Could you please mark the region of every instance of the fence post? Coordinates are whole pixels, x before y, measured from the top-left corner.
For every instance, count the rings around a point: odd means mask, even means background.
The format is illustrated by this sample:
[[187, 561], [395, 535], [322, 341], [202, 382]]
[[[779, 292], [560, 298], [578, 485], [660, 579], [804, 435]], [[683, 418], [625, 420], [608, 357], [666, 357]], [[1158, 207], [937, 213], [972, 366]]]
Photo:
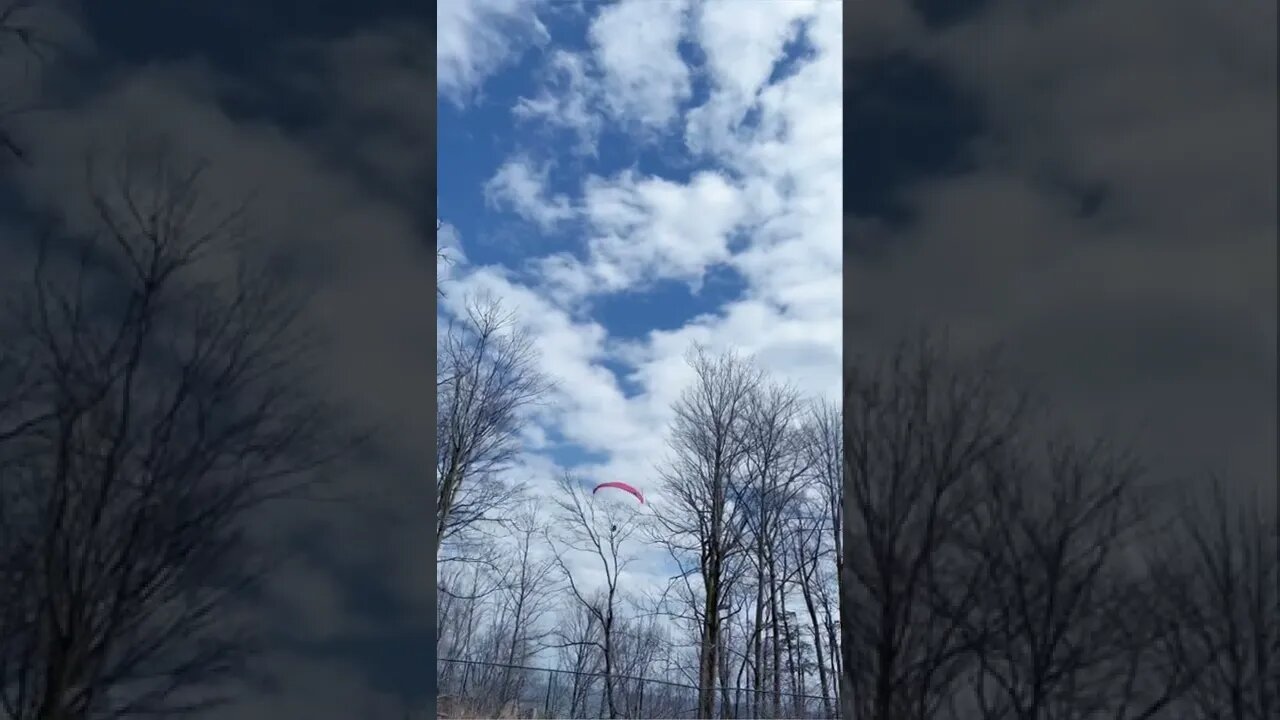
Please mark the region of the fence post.
[[551, 718], [551, 699], [557, 673], [553, 670], [548, 670], [547, 690], [544, 705], [544, 718]]

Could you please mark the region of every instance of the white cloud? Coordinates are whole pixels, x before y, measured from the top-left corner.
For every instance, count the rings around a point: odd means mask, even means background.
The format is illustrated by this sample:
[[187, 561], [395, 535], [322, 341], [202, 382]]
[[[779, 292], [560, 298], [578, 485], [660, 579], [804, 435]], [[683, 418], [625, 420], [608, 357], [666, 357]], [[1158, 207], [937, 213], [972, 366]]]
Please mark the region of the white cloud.
[[447, 284], [453, 280], [468, 261], [457, 229], [449, 223], [441, 223], [436, 235], [437, 256], [436, 261], [436, 284]]
[[492, 207], [507, 209], [536, 224], [546, 232], [558, 223], [573, 217], [574, 212], [567, 197], [562, 194], [550, 196], [546, 187], [549, 167], [536, 168], [528, 157], [515, 157], [503, 164], [496, 173], [484, 186], [485, 201]]
[[594, 49], [596, 60], [603, 74], [603, 96], [617, 118], [635, 120], [648, 127], [663, 127], [676, 117], [679, 104], [691, 95], [690, 69], [679, 55], [679, 42], [686, 30], [689, 5], [683, 0], [624, 0], [599, 11], [588, 32]]
[[460, 2], [437, 2], [436, 39], [438, 92], [458, 105], [463, 105], [478, 91], [485, 80], [531, 45], [547, 42], [548, 34], [535, 12], [539, 0], [468, 0]]
[[696, 292], [710, 266], [730, 261], [729, 237], [748, 215], [746, 200], [739, 188], [721, 174], [709, 171], [697, 173], [686, 185], [655, 177], [640, 177], [632, 170], [607, 178], [592, 176], [585, 181], [581, 210], [588, 234], [584, 244], [585, 260], [563, 252], [547, 256], [536, 263], [547, 290], [560, 304], [586, 300], [592, 296], [638, 289], [659, 280], [672, 279], [687, 282]]
[[713, 172], [699, 172], [686, 185], [655, 177], [641, 178], [629, 171], [609, 179], [592, 178], [587, 181], [584, 193], [584, 211], [592, 231], [588, 244], [591, 272], [600, 282], [599, 291], [620, 290], [647, 281], [672, 277], [697, 284], [709, 266], [729, 259], [728, 236], [744, 216], [745, 208], [738, 191], [723, 175]]
[[520, 119], [540, 122], [550, 126], [568, 129], [578, 136], [577, 152], [592, 156], [596, 155], [596, 143], [603, 124], [602, 118], [596, 107], [600, 101], [593, 81], [588, 75], [589, 59], [585, 55], [557, 49], [552, 52], [547, 71], [549, 78], [546, 85], [532, 98], [520, 97], [512, 108], [513, 114]]
[[745, 4], [731, 0], [714, 0], [698, 6], [696, 32], [707, 58], [706, 72], [714, 88], [711, 98], [707, 103], [689, 112], [686, 121], [686, 141], [694, 152], [725, 150], [720, 141], [734, 134], [750, 109], [756, 103], [758, 90], [769, 80], [785, 43], [795, 34], [797, 21], [811, 14], [814, 3], [801, 1]]

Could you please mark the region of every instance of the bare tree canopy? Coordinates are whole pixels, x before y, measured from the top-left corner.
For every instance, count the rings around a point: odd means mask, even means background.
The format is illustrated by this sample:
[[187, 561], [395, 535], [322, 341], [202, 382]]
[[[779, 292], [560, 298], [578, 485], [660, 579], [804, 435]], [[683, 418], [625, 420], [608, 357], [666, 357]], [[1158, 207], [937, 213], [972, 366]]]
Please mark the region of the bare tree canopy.
[[352, 447], [308, 373], [316, 344], [300, 317], [301, 305], [267, 264], [252, 263], [242, 247], [249, 237], [239, 210], [225, 211], [202, 193], [202, 168], [179, 163], [162, 145], [129, 147], [112, 161], [88, 165], [91, 229], [86, 233], [49, 232], [40, 245], [28, 290], [9, 304], [3, 321], [7, 350], [0, 365], [0, 561], [4, 579], [0, 609], [0, 707], [13, 719], [85, 720], [187, 712], [218, 702], [223, 684], [241, 675], [252, 650], [249, 626], [235, 622], [234, 605], [256, 578], [262, 557], [245, 530], [249, 513], [267, 501], [297, 492], [319, 479], [318, 471]]
[[[693, 383], [678, 400], [670, 435], [671, 460], [661, 471], [663, 489], [670, 507], [656, 518], [659, 529], [654, 539], [664, 545], [683, 571], [679, 578], [694, 605], [691, 610], [699, 625], [698, 716], [710, 717], [714, 710], [723, 603], [728, 599], [725, 586], [732, 557], [743, 549], [744, 504], [734, 500], [745, 467], [748, 445], [744, 436], [753, 397], [762, 382], [762, 373], [749, 361], [731, 354], [715, 357], [702, 348], [694, 348], [686, 358], [696, 375]], [[686, 585], [694, 575], [702, 587]], [[701, 608], [695, 603], [701, 596]]]
[[529, 337], [497, 300], [483, 299], [469, 302], [464, 319], [451, 323], [441, 336], [438, 347], [436, 468], [437, 476], [437, 553], [439, 542], [498, 519], [493, 512], [508, 506], [515, 490], [503, 482], [500, 473], [510, 467], [519, 452], [522, 414], [546, 395], [551, 386], [537, 366], [538, 355]]
[[946, 589], [947, 613], [934, 612], [929, 601], [943, 591], [937, 582], [942, 574], [955, 574], [955, 557], [948, 557], [947, 544], [954, 540], [960, 519], [971, 512], [977, 496], [972, 484], [981, 463], [993, 453], [1014, 441], [1024, 415], [1024, 401], [1015, 395], [1006, 395], [985, 367], [957, 368], [934, 338], [925, 336], [903, 344], [889, 357], [851, 365], [847, 371], [844, 415], [846, 482], [849, 503], [843, 559], [847, 577], [841, 591], [848, 699], [857, 698], [859, 717], [930, 717], [954, 671], [951, 666], [962, 638], [948, 617], [966, 613], [977, 597], [977, 576], [955, 576], [956, 587]]
[[[604, 686], [604, 705], [610, 719], [620, 715], [617, 683], [615, 678], [618, 656], [616, 628], [621, 623], [618, 614], [621, 592], [620, 581], [622, 574], [634, 560], [624, 547], [639, 528], [637, 515], [617, 511], [616, 507], [597, 505], [581, 482], [569, 475], [564, 475], [559, 482], [560, 493], [557, 499], [556, 529], [549, 534], [554, 560], [560, 570], [572, 599], [592, 616], [600, 632], [593, 644], [601, 655]], [[604, 586], [594, 594], [582, 586], [566, 562], [568, 552], [585, 554], [598, 564], [604, 579]]]
[[[581, 483], [566, 475], [545, 547], [565, 584], [558, 592], [573, 612], [518, 622], [508, 598], [531, 598], [529, 576], [501, 570], [514, 560], [495, 553], [451, 585], [448, 637], [504, 637], [490, 644], [512, 656], [505, 638], [542, 638], [571, 675], [555, 674], [538, 687], [548, 705], [576, 717], [681, 714], [720, 718], [834, 716], [876, 720], [1154, 720], [1190, 717], [1254, 720], [1275, 716], [1280, 625], [1275, 528], [1255, 506], [1239, 507], [1217, 491], [1172, 503], [1191, 482], [1151, 477], [1122, 440], [1051, 427], [1052, 414], [1004, 371], [998, 353], [958, 356], [942, 337], [924, 333], [880, 357], [854, 358], [846, 374], [844, 406], [809, 401], [769, 377], [751, 358], [694, 347], [687, 357], [693, 378], [672, 407], [667, 456], [655, 459], [652, 514], [642, 530], [601, 518]], [[666, 553], [668, 583], [651, 593], [623, 593], [624, 539], [633, 534]], [[527, 666], [513, 672], [500, 663], [487, 672], [484, 686], [512, 698], [539, 677]], [[668, 692], [646, 672], [676, 683]], [[471, 633], [480, 611], [486, 632]], [[474, 644], [466, 657], [485, 657]]]
[[1167, 633], [1161, 637], [1166, 655], [1176, 662], [1172, 667], [1187, 684], [1183, 711], [1210, 719], [1255, 720], [1273, 717], [1280, 711], [1280, 554], [1276, 545], [1279, 528], [1260, 503], [1231, 501], [1218, 477], [1184, 495], [1174, 531], [1153, 560], [1160, 602], [1154, 609], [1166, 620]]
[[986, 720], [1213, 718], [1273, 718], [1277, 708], [1277, 629], [1280, 625], [1275, 531], [1256, 508], [1235, 509], [1218, 490], [1190, 503], [1170, 503], [1187, 483], [1147, 477], [1141, 463], [1113, 438], [1088, 439], [1071, 432], [1047, 433], [991, 356], [964, 362], [928, 337], [903, 345], [884, 361], [859, 361], [847, 372], [844, 417], [847, 508], [841, 593], [844, 662], [842, 698], [846, 718], [978, 718]]

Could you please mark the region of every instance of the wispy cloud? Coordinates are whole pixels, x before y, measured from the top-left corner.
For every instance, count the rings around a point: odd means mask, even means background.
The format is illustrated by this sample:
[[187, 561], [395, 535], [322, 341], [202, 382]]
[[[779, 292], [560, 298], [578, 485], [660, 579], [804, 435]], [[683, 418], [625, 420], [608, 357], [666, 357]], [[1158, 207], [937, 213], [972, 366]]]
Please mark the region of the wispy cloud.
[[534, 12], [539, 0], [469, 0], [465, 2], [445, 2], [437, 4], [436, 49], [438, 90], [441, 94], [457, 105], [462, 105], [472, 99], [489, 76], [514, 59], [526, 48], [547, 41], [547, 30]]

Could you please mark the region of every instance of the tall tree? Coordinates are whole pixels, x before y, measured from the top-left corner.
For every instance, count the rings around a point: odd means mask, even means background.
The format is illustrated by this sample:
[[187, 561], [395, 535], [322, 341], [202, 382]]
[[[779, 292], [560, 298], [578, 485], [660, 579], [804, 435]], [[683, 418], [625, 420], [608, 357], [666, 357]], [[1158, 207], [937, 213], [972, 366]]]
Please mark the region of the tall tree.
[[744, 506], [735, 500], [737, 483], [741, 482], [748, 445], [743, 438], [754, 392], [762, 383], [762, 373], [749, 361], [730, 353], [715, 358], [699, 347], [686, 356], [696, 378], [677, 403], [668, 443], [673, 457], [660, 471], [666, 505], [655, 517], [660, 532], [653, 539], [663, 544], [679, 563], [692, 557], [696, 574], [701, 581], [702, 606], [698, 614], [698, 717], [713, 717], [722, 613], [727, 575], [732, 557], [743, 550]]
[[[802, 434], [808, 459], [807, 464], [813, 490], [801, 511], [801, 522], [796, 525], [795, 544], [798, 566], [803, 575], [801, 588], [811, 622], [824, 703], [829, 693], [838, 698], [839, 692], [838, 634], [831, 624], [819, 621], [819, 609], [830, 615], [826, 605], [827, 574], [821, 571], [820, 556], [826, 556], [833, 560], [835, 578], [841, 577], [844, 565], [842, 537], [843, 527], [845, 459], [842, 409], [836, 404], [823, 400], [812, 402], [802, 428]], [[831, 672], [830, 684], [824, 674], [829, 664]], [[825, 633], [828, 653], [823, 650], [822, 637]], [[827, 653], [833, 654], [832, 661], [827, 663]], [[833, 710], [826, 706], [828, 716]]]
[[542, 542], [546, 529], [535, 504], [529, 503], [522, 508], [511, 525], [513, 541], [509, 546], [511, 558], [503, 578], [504, 594], [503, 615], [510, 618], [509, 627], [501, 640], [507, 650], [504, 661], [507, 666], [502, 683], [502, 697], [503, 701], [519, 699], [513, 676], [515, 666], [525, 666], [540, 646], [548, 630], [544, 625], [551, 608], [552, 573], [556, 562], [547, 556]]
[[4, 319], [8, 367], [0, 372], [4, 433], [0, 440], [0, 559], [5, 577], [0, 605], [0, 704], [14, 720], [81, 720], [182, 712], [216, 703], [219, 689], [239, 674], [252, 649], [248, 629], [231, 621], [231, 611], [257, 577], [259, 547], [245, 533], [251, 512], [316, 480], [318, 470], [350, 447], [310, 372], [316, 346], [300, 316], [302, 306], [268, 265], [252, 263], [243, 251], [250, 238], [241, 211], [225, 212], [202, 193], [202, 166], [182, 164], [162, 143], [129, 146], [100, 174], [98, 162], [89, 163], [90, 233], [49, 233], [39, 249], [28, 292]]
[[769, 613], [772, 655], [771, 674], [773, 687], [771, 711], [777, 716], [781, 689], [779, 667], [781, 648], [778, 641], [778, 579], [775, 549], [784, 518], [801, 497], [809, 459], [798, 424], [804, 405], [801, 396], [791, 388], [766, 382], [755, 388], [749, 395], [748, 411], [742, 424], [741, 437], [745, 445], [742, 478], [734, 487], [735, 498], [742, 507], [745, 528], [754, 545], [753, 561], [756, 590], [753, 639], [755, 715], [760, 716], [764, 674], [765, 612]]
[[449, 324], [438, 344], [436, 469], [437, 477], [436, 562], [440, 562], [440, 543], [485, 523], [501, 519], [493, 513], [509, 507], [517, 492], [503, 481], [500, 473], [510, 468], [520, 449], [520, 424], [523, 412], [544, 398], [552, 386], [538, 368], [538, 355], [529, 335], [518, 327], [515, 318], [496, 299], [469, 301], [464, 317]]
[[[569, 707], [566, 717], [580, 718], [587, 707], [587, 697], [596, 675], [603, 667], [603, 658], [600, 649], [603, 645], [599, 622], [591, 608], [601, 604], [598, 598], [595, 602], [585, 604], [575, 603], [561, 615], [561, 621], [554, 633], [553, 647], [557, 649], [560, 667], [568, 673]], [[553, 677], [551, 682], [556, 682], [559, 678]]]
[[856, 362], [847, 368], [844, 416], [847, 507], [841, 602], [846, 687], [842, 688], [843, 706], [857, 718], [932, 718], [954, 678], [964, 639], [960, 625], [979, 595], [978, 575], [971, 567], [955, 564], [957, 531], [978, 497], [972, 480], [986, 458], [1017, 439], [1025, 413], [1024, 398], [1000, 385], [992, 357], [965, 364], [950, 356], [939, 339], [925, 335], [901, 345], [887, 357]]
[[[635, 559], [625, 547], [639, 529], [639, 516], [621, 509], [615, 505], [595, 503], [580, 482], [568, 474], [559, 481], [560, 494], [556, 500], [559, 513], [556, 531], [551, 533], [553, 556], [564, 577], [567, 589], [575, 602], [594, 616], [600, 628], [599, 650], [603, 661], [605, 705], [611, 719], [619, 716], [616, 647], [620, 617], [621, 594], [620, 579], [623, 572]], [[565, 557], [567, 552], [582, 554], [598, 562], [605, 583], [598, 593], [591, 593], [574, 574]]]
[[1230, 497], [1220, 479], [1214, 479], [1208, 493], [1188, 493], [1176, 529], [1163, 553], [1167, 596], [1178, 600], [1177, 615], [1184, 632], [1177, 647], [1182, 653], [1166, 657], [1167, 662], [1189, 659], [1195, 680], [1179, 704], [1182, 712], [1214, 720], [1256, 720], [1275, 717], [1280, 711], [1280, 556], [1274, 543], [1276, 529], [1260, 504]]
[[826, 529], [824, 516], [819, 512], [811, 512], [801, 517], [793, 527], [793, 531], [790, 535], [792, 560], [798, 569], [798, 584], [809, 622], [810, 636], [814, 652], [814, 661], [818, 675], [824, 713], [828, 717], [834, 717], [835, 712], [832, 702], [832, 675], [828, 663], [828, 655], [824, 647], [824, 627], [819, 615], [818, 586], [826, 581], [820, 570], [825, 554], [822, 539]]
[[1051, 717], [1072, 717], [1107, 707], [1110, 684], [1116, 673], [1115, 620], [1125, 596], [1121, 580], [1122, 552], [1143, 526], [1144, 512], [1135, 492], [1141, 469], [1130, 456], [1101, 441], [1085, 443], [1054, 438], [1041, 452], [1030, 447], [996, 454], [985, 461], [983, 505], [971, 515], [970, 535], [975, 564], [981, 568], [982, 592], [975, 613], [974, 651], [978, 660], [974, 685], [979, 717], [1030, 720]]

